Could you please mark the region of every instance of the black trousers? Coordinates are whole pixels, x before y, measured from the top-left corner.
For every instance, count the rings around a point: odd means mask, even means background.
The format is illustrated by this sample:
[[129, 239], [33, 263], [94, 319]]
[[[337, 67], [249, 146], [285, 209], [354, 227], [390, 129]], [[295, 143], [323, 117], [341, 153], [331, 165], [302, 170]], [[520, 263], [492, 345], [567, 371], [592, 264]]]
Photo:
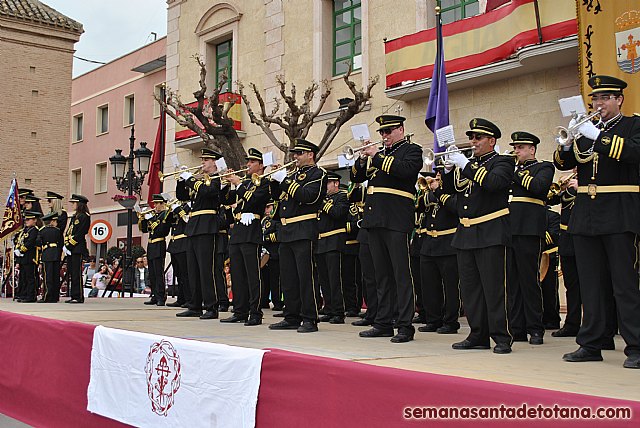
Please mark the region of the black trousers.
[[37, 296], [37, 285], [36, 279], [37, 269], [37, 265], [31, 263], [27, 264], [20, 264], [20, 277], [24, 277], [24, 288], [21, 293], [21, 299], [27, 301], [35, 301]]
[[503, 246], [491, 246], [491, 247], [467, 250], [458, 250], [457, 258], [460, 281], [460, 290], [471, 332], [467, 339], [477, 345], [489, 345], [490, 337], [497, 343], [504, 343], [511, 344], [512, 340], [507, 319], [506, 278], [506, 266], [507, 248]]
[[215, 243], [214, 236], [205, 234], [188, 237], [187, 263], [189, 279], [191, 284], [192, 299], [188, 308], [195, 311], [202, 311], [203, 305], [206, 311], [212, 311], [217, 310], [217, 294], [213, 276], [216, 266], [214, 265]]
[[542, 320], [544, 325], [559, 326], [561, 319], [560, 314], [559, 287], [558, 274], [557, 270], [558, 266], [558, 261], [557, 252], [549, 254], [549, 267], [546, 276], [541, 282], [541, 286], [543, 301], [543, 316]]
[[398, 312], [396, 326], [400, 332], [413, 333], [412, 319], [415, 312], [415, 296], [413, 279], [411, 273], [409, 250], [409, 234], [382, 228], [373, 228], [368, 230], [369, 236], [369, 245], [373, 261], [376, 267], [375, 271], [378, 303], [377, 315], [373, 327], [386, 331], [393, 330], [394, 326], [392, 322], [394, 309], [392, 294], [396, 293]]
[[71, 281], [70, 288], [70, 298], [80, 301], [84, 301], [83, 285], [82, 280], [82, 254], [72, 254], [67, 257], [67, 266]]
[[357, 266], [357, 257], [353, 255], [342, 254], [342, 277], [343, 295], [345, 310], [345, 312], [354, 313], [359, 313], [362, 305], [358, 305], [356, 276]]
[[509, 328], [514, 337], [522, 337], [528, 334], [544, 336], [544, 326], [542, 321], [543, 309], [542, 291], [539, 280], [539, 270], [542, 247], [541, 237], [531, 236], [513, 235], [512, 240], [512, 247], [508, 249], [507, 264], [507, 287]]
[[239, 317], [243, 317], [262, 318], [263, 314], [260, 305], [262, 297], [262, 289], [260, 267], [260, 245], [252, 243], [229, 244], [229, 249], [231, 276], [234, 306], [234, 314]]
[[422, 289], [421, 260], [421, 256], [410, 256], [411, 275], [412, 274], [415, 286], [415, 311], [421, 316], [425, 316], [425, 307], [423, 303], [424, 299], [422, 293]]
[[581, 324], [582, 314], [582, 304], [580, 292], [580, 288], [577, 265], [576, 264], [575, 256], [561, 256], [560, 259], [563, 276], [564, 285], [566, 290], [566, 296], [567, 312], [564, 325], [566, 327], [578, 330]]
[[188, 271], [187, 258], [187, 252], [183, 252], [179, 253], [171, 253], [171, 261], [175, 276], [178, 282], [178, 289], [177, 302], [181, 304], [188, 303], [191, 301], [191, 291]]
[[273, 307], [274, 310], [282, 310], [284, 306], [282, 295], [280, 273], [280, 265], [279, 258], [270, 257], [270, 258], [266, 266], [268, 267], [269, 283], [270, 290], [271, 300], [274, 306]]
[[310, 240], [299, 240], [297, 241], [280, 243], [279, 250], [281, 285], [284, 296], [284, 310], [285, 320], [292, 324], [298, 324], [302, 321], [316, 323], [318, 319], [317, 287], [315, 269], [313, 258], [315, 243]]
[[450, 326], [456, 329], [461, 328], [458, 320], [460, 309], [460, 302], [459, 279], [457, 259], [456, 255], [442, 256], [429, 256], [421, 255], [420, 259], [421, 283], [423, 303], [425, 309], [426, 323], [433, 324]]
[[[377, 314], [378, 306], [375, 272], [374, 263], [370, 251], [369, 244], [360, 243], [359, 257], [362, 274], [363, 289], [363, 293], [367, 308], [365, 318], [373, 323]], [[392, 294], [395, 298], [395, 293]]]
[[60, 261], [53, 261], [49, 262], [43, 262], [44, 287], [43, 298], [44, 302], [58, 302], [60, 290]]
[[323, 284], [323, 289], [325, 304], [325, 314], [344, 318], [345, 314], [345, 303], [343, 295], [342, 270], [343, 264], [343, 254], [337, 251], [332, 251], [316, 255], [316, 259], [320, 283]]
[[612, 288], [616, 304], [620, 332], [626, 343], [625, 355], [640, 354], [640, 296], [638, 264], [639, 244], [638, 235], [628, 232], [618, 234], [591, 236], [577, 235], [573, 236], [583, 307], [583, 322], [576, 341], [580, 346], [592, 351], [600, 351], [602, 339], [606, 337], [608, 304], [609, 284]]
[[227, 284], [225, 270], [225, 253], [217, 252], [214, 257], [214, 271], [213, 275], [218, 301], [218, 305], [221, 306], [228, 307], [230, 304], [227, 288]]
[[164, 273], [164, 256], [161, 258], [148, 259], [148, 264], [150, 281], [152, 286], [152, 299], [164, 303], [166, 300], [166, 287]]

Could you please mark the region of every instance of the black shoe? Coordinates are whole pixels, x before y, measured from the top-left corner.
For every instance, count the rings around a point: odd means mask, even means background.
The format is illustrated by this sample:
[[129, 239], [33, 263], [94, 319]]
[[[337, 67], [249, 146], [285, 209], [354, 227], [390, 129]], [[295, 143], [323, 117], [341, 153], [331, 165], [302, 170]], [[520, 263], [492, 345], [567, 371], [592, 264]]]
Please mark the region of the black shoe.
[[[35, 299], [20, 299], [19, 302], [22, 303], [34, 303], [38, 301]], [[73, 302], [68, 302], [71, 303]], [[77, 303], [79, 302], [74, 302]]]
[[544, 325], [544, 329], [547, 330], [556, 330], [560, 328], [560, 327], [559, 323], [545, 323]]
[[512, 352], [512, 349], [510, 345], [506, 343], [499, 343], [494, 347], [493, 352], [497, 354], [507, 354]]
[[164, 301], [159, 301], [155, 304], [158, 306], [165, 306], [166, 304], [166, 302]]
[[323, 308], [325, 307], [321, 308], [318, 310], [318, 314], [321, 315], [326, 315], [325, 308]]
[[390, 339], [390, 342], [395, 343], [405, 343], [413, 340], [415, 335], [411, 332], [398, 332], [398, 334], [397, 334]]
[[189, 303], [183, 303], [183, 304], [179, 306], [182, 308], [188, 309], [187, 308], [189, 307]]
[[601, 350], [615, 350], [615, 343], [613, 339], [613, 338], [609, 339], [605, 339], [602, 344], [601, 346]]
[[333, 316], [329, 321], [330, 324], [343, 324], [345, 323], [345, 319], [343, 317], [337, 316]]
[[274, 330], [297, 330], [299, 326], [300, 325], [290, 323], [286, 320], [283, 320], [279, 322], [274, 324], [269, 325], [269, 329]]
[[365, 318], [351, 322], [351, 325], [356, 326], [360, 326], [358, 327], [365, 326], [369, 326], [373, 325], [373, 321], [371, 321]]
[[[84, 303], [83, 302], [83, 301], [76, 299], [72, 299], [65, 301], [65, 303], [76, 304]], [[29, 302], [25, 300], [24, 300], [21, 302]]]
[[427, 324], [418, 328], [418, 331], [423, 332], [435, 332], [442, 326], [436, 323], [427, 323]]
[[359, 336], [364, 338], [385, 337], [393, 337], [395, 332], [391, 331], [386, 331], [373, 327], [373, 328], [363, 331], [359, 332]]
[[221, 323], [234, 323], [243, 322], [243, 323], [248, 321], [248, 317], [246, 316], [239, 316], [235, 314], [230, 317], [223, 319], [220, 320]]
[[565, 326], [556, 331], [550, 334], [554, 337], [576, 337], [579, 330], [569, 327]]
[[359, 312], [351, 311], [347, 311], [345, 314], [346, 317], [353, 318], [359, 317]]
[[157, 304], [157, 300], [155, 299], [150, 299], [152, 300], [145, 301], [144, 304], [147, 305], [155, 305]]
[[539, 334], [532, 334], [529, 340], [529, 344], [534, 345], [542, 345], [543, 343], [543, 336]]
[[165, 305], [168, 307], [180, 307], [184, 304], [181, 302], [175, 301], [177, 302], [170, 303]]
[[257, 317], [253, 317], [249, 319], [248, 320], [248, 321], [243, 324], [246, 326], [254, 326], [261, 325], [262, 323], [262, 318]]
[[458, 329], [452, 326], [444, 325], [443, 325], [436, 330], [436, 333], [441, 334], [456, 334], [458, 333]]
[[415, 324], [425, 324], [426, 322], [426, 318], [423, 316], [425, 315], [417, 315], [412, 319], [412, 323]]
[[329, 321], [333, 318], [329, 315], [324, 315], [319, 318], [319, 322], [331, 322]]
[[218, 307], [218, 311], [221, 312], [228, 312], [229, 310], [229, 306], [227, 305], [221, 305]]
[[475, 344], [467, 339], [463, 340], [463, 341], [452, 344], [452, 348], [456, 350], [461, 350], [482, 349], [490, 349], [490, 346], [488, 345]]
[[284, 318], [285, 317], [284, 312], [280, 313], [273, 314], [273, 317], [280, 317]]
[[40, 299], [35, 302], [37, 303], [47, 303], [47, 301], [43, 299]]
[[217, 311], [209, 310], [211, 311], [207, 311], [199, 317], [199, 318], [203, 320], [214, 319], [218, 319], [218, 313]]
[[627, 357], [623, 364], [624, 369], [625, 368], [640, 369], [640, 354], [634, 354]]
[[314, 323], [309, 321], [304, 321], [301, 326], [297, 328], [297, 332], [300, 333], [304, 333], [317, 332], [318, 330], [317, 324]]
[[186, 311], [184, 311], [176, 314], [176, 317], [200, 317], [202, 314], [202, 312], [189, 309]]
[[586, 349], [580, 346], [576, 351], [569, 353], [563, 355], [563, 360], [569, 362], [577, 362], [600, 361], [604, 361], [600, 353], [601, 352], [593, 352]]

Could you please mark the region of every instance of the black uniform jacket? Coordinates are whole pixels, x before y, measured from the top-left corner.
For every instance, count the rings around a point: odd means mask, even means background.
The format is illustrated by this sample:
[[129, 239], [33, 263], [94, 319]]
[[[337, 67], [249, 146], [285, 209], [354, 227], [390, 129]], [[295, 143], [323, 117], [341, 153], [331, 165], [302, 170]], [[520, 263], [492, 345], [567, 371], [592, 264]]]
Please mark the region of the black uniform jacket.
[[43, 262], [55, 262], [61, 260], [62, 248], [64, 244], [62, 231], [59, 228], [48, 225], [39, 230], [37, 245], [41, 247], [41, 258]]
[[546, 209], [547, 221], [547, 228], [544, 239], [543, 251], [549, 253], [554, 253], [558, 251], [558, 247], [560, 231], [560, 214], [550, 209]]
[[186, 225], [189, 219], [188, 215], [190, 211], [190, 206], [186, 203], [184, 203], [174, 209], [172, 217], [173, 221], [171, 227], [171, 236], [167, 251], [171, 254], [177, 254], [187, 252], [187, 243], [185, 229], [186, 229]]
[[57, 224], [57, 228], [58, 227], [64, 236], [64, 234], [68, 220], [68, 214], [66, 210], [62, 209], [58, 216]]
[[34, 226], [30, 227], [24, 227], [22, 231], [22, 237], [18, 239], [19, 246], [15, 247], [24, 255], [20, 259], [19, 263], [23, 265], [32, 264], [38, 264], [38, 247], [37, 243], [38, 233], [38, 228]]
[[164, 258], [166, 253], [166, 237], [169, 233], [171, 229], [171, 225], [173, 221], [173, 215], [167, 208], [165, 210], [159, 213], [154, 213], [153, 217], [147, 220], [143, 218], [139, 219], [138, 225], [141, 232], [148, 233], [147, 256], [150, 259]]
[[443, 175], [443, 189], [436, 189], [436, 196], [446, 205], [449, 197], [454, 198], [460, 222], [452, 241], [452, 247], [459, 249], [469, 249], [484, 248], [497, 245], [511, 245], [511, 227], [508, 206], [509, 191], [514, 175], [514, 160], [509, 156], [502, 156], [495, 152], [490, 152], [478, 157], [473, 157], [463, 170], [457, 169]]
[[84, 256], [88, 256], [88, 251], [86, 241], [86, 236], [89, 231], [91, 221], [90, 220], [90, 216], [84, 213], [75, 213], [70, 219], [69, 225], [65, 233], [64, 240], [64, 244], [69, 251], [73, 254], [81, 254]]
[[318, 228], [319, 232], [316, 253], [320, 254], [332, 251], [344, 252], [346, 244], [346, 224], [348, 219], [349, 209], [349, 204], [346, 191], [339, 191], [327, 196], [324, 200], [322, 208], [319, 213], [318, 222]]
[[185, 230], [187, 236], [194, 236], [208, 234], [214, 234], [218, 232], [218, 223], [216, 215], [220, 205], [220, 195], [221, 183], [220, 179], [215, 178], [211, 178], [209, 184], [204, 180], [196, 178], [192, 176], [187, 180], [178, 180], [176, 187], [176, 197], [181, 200], [191, 200], [191, 208], [190, 217]]
[[[566, 151], [559, 146], [554, 155], [554, 165], [561, 170], [569, 170], [577, 166], [579, 188], [568, 227], [569, 233], [583, 235], [603, 235], [627, 232], [640, 233], [640, 195], [639, 191], [605, 193], [606, 186], [640, 186], [639, 172], [640, 166], [640, 117], [622, 117], [610, 121], [610, 126], [601, 132], [595, 142], [583, 137], [576, 142], [578, 150], [585, 153], [593, 146], [593, 150], [598, 153], [597, 172], [593, 174], [593, 160], [583, 164], [577, 161], [573, 145]], [[587, 192], [593, 192], [593, 199]]]
[[424, 212], [425, 208], [424, 199], [424, 190], [418, 189], [415, 194], [414, 201], [415, 210], [414, 215], [415, 220], [414, 222], [415, 226], [412, 235], [409, 252], [410, 257], [419, 257], [420, 255], [423, 239], [425, 217]]
[[280, 183], [274, 180], [271, 181], [271, 191], [274, 196], [281, 193], [278, 213], [281, 223], [279, 238], [280, 242], [290, 242], [298, 240], [317, 240], [318, 234], [317, 214], [321, 207], [326, 193], [326, 184], [327, 180], [325, 170], [314, 165], [308, 165], [297, 169], [291, 173]]
[[512, 235], [538, 236], [544, 239], [547, 226], [546, 199], [556, 170], [551, 163], [546, 161], [529, 160], [516, 166], [512, 187], [509, 207], [512, 227]]
[[554, 205], [561, 204], [558, 245], [560, 256], [571, 257], [575, 256], [575, 254], [572, 237], [568, 232], [568, 226], [571, 215], [572, 209], [575, 203], [575, 199], [577, 195], [576, 189], [572, 188], [568, 188], [556, 196], [552, 197], [549, 201], [549, 205]]
[[428, 191], [422, 199], [424, 208], [423, 219], [421, 226], [422, 230], [422, 243], [420, 255], [425, 256], [446, 256], [455, 255], [457, 250], [452, 247], [451, 243], [458, 225], [459, 221], [457, 214], [457, 207], [455, 203], [455, 199], [443, 194], [439, 199], [433, 191]]
[[280, 226], [279, 220], [275, 217], [270, 216], [266, 216], [262, 219], [263, 241], [262, 246], [267, 250], [270, 255], [270, 260], [279, 259], [278, 251], [279, 249], [278, 238]]
[[365, 208], [365, 214], [362, 224], [362, 228], [384, 228], [409, 234], [414, 227], [414, 195], [417, 176], [423, 165], [422, 152], [421, 146], [411, 142], [407, 139], [403, 139], [366, 160], [357, 160], [351, 170], [351, 182], [360, 183], [368, 180], [367, 197]]
[[[264, 212], [266, 205], [270, 198], [270, 186], [268, 180], [262, 180], [260, 186], [256, 186], [250, 178], [246, 178], [239, 184], [235, 190], [229, 190], [224, 193], [223, 203], [227, 205], [237, 204], [233, 212], [235, 221], [234, 226], [230, 232], [229, 244], [246, 243], [260, 244], [262, 240], [262, 229], [260, 220]], [[249, 213], [254, 215], [254, 220], [247, 226], [240, 222], [241, 213]]]

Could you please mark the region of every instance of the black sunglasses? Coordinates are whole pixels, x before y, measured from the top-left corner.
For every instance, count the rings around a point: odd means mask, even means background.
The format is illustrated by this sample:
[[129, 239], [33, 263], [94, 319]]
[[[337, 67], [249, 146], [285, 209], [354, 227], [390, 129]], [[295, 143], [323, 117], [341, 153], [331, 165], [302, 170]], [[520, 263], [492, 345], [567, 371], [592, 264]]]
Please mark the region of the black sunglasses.
[[391, 127], [393, 128], [388, 128], [379, 130], [378, 133], [381, 135], [385, 135], [389, 134], [396, 129], [398, 129], [398, 127]]

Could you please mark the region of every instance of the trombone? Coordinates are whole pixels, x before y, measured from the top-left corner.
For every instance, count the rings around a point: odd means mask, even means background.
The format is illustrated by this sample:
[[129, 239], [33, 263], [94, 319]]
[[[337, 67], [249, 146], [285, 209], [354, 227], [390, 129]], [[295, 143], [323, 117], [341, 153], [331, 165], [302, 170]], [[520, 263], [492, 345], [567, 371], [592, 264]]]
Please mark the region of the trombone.
[[454, 145], [447, 146], [446, 152], [435, 153], [432, 149], [428, 148], [425, 149], [425, 153], [423, 157], [424, 163], [428, 166], [432, 166], [437, 158], [441, 156], [447, 156], [451, 154], [451, 153], [462, 152], [469, 149], [473, 150], [473, 147], [467, 146], [459, 148]]
[[[567, 127], [560, 126], [556, 127], [555, 134], [556, 132], [555, 141], [559, 146], [567, 146], [572, 144], [573, 142], [581, 137], [581, 134], [577, 131], [580, 126], [590, 120], [601, 114], [602, 107], [597, 109], [597, 110], [588, 115], [584, 116], [572, 126], [567, 128]], [[574, 119], [578, 120], [579, 116], [574, 115]]]
[[182, 167], [179, 169], [175, 171], [168, 173], [164, 173], [161, 171], [158, 172], [158, 174], [160, 182], [165, 182], [163, 181], [167, 178], [175, 178], [175, 176], [181, 174], [182, 172], [186, 172], [194, 170], [198, 170], [201, 169], [201, 165], [197, 165], [199, 166], [189, 167], [191, 168]]
[[562, 189], [562, 187], [566, 185], [570, 180], [574, 179], [577, 175], [577, 173], [573, 173], [565, 177], [561, 177], [558, 181], [551, 184], [547, 197], [549, 199], [561, 193]]
[[285, 169], [292, 165], [297, 164], [296, 160], [289, 162], [286, 164], [274, 169], [267, 173], [260, 175], [256, 173], [252, 175], [251, 179], [254, 185], [259, 186], [264, 178], [268, 177], [274, 173], [283, 169]]

